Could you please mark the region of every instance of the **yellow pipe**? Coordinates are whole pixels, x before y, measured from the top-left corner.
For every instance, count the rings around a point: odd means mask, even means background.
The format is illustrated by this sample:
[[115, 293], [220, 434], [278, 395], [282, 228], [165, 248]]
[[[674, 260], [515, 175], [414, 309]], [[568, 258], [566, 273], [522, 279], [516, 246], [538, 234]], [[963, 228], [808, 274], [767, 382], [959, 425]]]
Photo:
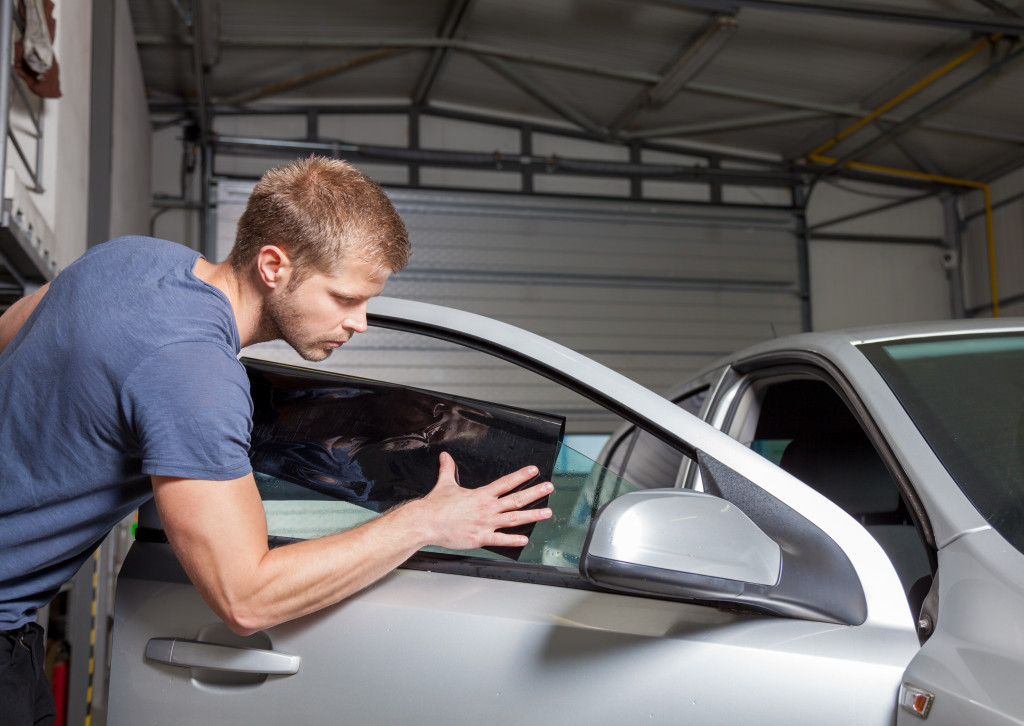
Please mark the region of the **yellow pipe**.
[[[839, 159], [822, 155], [823, 151], [827, 150], [926, 87], [1002, 37], [1002, 34], [994, 34], [981, 41], [962, 54], [856, 122], [806, 156], [810, 161], [830, 165], [838, 165]], [[984, 195], [991, 295], [993, 303], [993, 317], [1000, 316], [991, 192], [988, 184], [980, 182], [859, 162], [850, 161], [843, 165], [853, 168], [983, 190]]]
[[[907, 177], [982, 190], [984, 195], [991, 296], [993, 303], [993, 317], [1000, 317], [993, 217], [990, 186], [982, 182], [895, 168], [860, 162], [851, 161], [843, 165], [853, 168], [881, 173]], [[839, 160], [835, 158], [815, 154], [808, 157], [812, 161], [824, 164], [835, 165]]]
[[901, 93], [839, 133], [831, 139], [812, 151], [809, 156], [816, 156], [835, 145], [850, 135], [909, 98], [936, 80], [945, 75], [982, 50], [1001, 38], [1001, 34], [995, 34], [980, 41], [962, 54]]

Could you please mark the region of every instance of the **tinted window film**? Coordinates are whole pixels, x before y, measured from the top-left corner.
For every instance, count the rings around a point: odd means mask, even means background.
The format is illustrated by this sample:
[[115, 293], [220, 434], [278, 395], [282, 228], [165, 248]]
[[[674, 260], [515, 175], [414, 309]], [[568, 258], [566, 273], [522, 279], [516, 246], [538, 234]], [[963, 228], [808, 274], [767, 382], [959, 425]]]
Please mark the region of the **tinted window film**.
[[[440, 452], [447, 451], [456, 460], [460, 485], [473, 489], [529, 464], [538, 466], [539, 476], [519, 488], [551, 478], [565, 422], [563, 417], [381, 382], [245, 360], [254, 407], [250, 458], [255, 471], [343, 501], [358, 503], [376, 513], [429, 492], [434, 487]], [[533, 524], [508, 531], [530, 535]], [[546, 507], [546, 499], [533, 503], [529, 507]]]
[[1018, 333], [960, 336], [867, 344], [860, 347], [888, 384], [944, 466], [985, 519], [1016, 548], [1024, 553], [1024, 335]]

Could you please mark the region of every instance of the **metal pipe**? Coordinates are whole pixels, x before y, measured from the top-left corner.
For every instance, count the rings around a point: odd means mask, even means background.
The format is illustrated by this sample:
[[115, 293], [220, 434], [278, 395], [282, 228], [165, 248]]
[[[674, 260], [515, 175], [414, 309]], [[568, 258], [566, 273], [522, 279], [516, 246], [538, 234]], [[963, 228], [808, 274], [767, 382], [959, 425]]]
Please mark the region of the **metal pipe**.
[[970, 87], [986, 77], [999, 70], [1011, 62], [1024, 55], [1024, 46], [991, 64], [981, 71], [915, 112], [907, 118], [885, 130], [872, 140], [849, 152], [840, 158], [833, 166], [840, 166], [857, 157], [867, 153], [884, 143], [891, 137]]
[[[755, 92], [696, 82], [690, 82], [686, 87], [687, 91], [736, 99], [763, 103], [797, 109], [803, 109], [828, 114], [859, 118], [865, 114], [864, 110], [852, 107], [812, 102], [769, 94]], [[927, 121], [918, 124], [921, 128], [991, 140], [1013, 143], [1024, 143], [1024, 136], [965, 128], [939, 122]], [[886, 115], [881, 119], [893, 122], [903, 121], [902, 117]]]
[[[851, 161], [845, 164], [849, 167], [890, 175], [907, 177], [936, 182], [953, 186], [966, 187], [980, 190], [984, 193], [985, 201], [987, 244], [990, 279], [990, 288], [993, 304], [994, 317], [999, 317], [999, 301], [992, 204], [990, 188], [988, 184], [976, 181], [893, 168], [877, 165]], [[827, 157], [819, 157], [819, 162], [836, 164], [839, 160]]]
[[918, 245], [935, 246], [941, 247], [945, 244], [943, 239], [935, 237], [900, 235], [889, 235], [854, 233], [818, 233], [813, 235], [815, 240], [839, 242], [851, 242]]
[[[991, 205], [992, 210], [994, 211], [1024, 198], [1024, 191], [1022, 191], [1005, 198]], [[980, 216], [984, 216], [986, 212], [983, 209], [965, 216], [963, 220], [965, 224]]]
[[341, 63], [335, 64], [295, 77], [277, 82], [224, 99], [218, 99], [218, 102], [230, 105], [238, 105], [274, 94], [290, 90], [373, 62], [391, 57], [407, 49], [398, 48], [388, 48], [357, 57]]
[[809, 227], [809, 232], [814, 232], [820, 229], [841, 223], [895, 208], [929, 198], [934, 195], [931, 192], [898, 200], [883, 205], [852, 213], [821, 222]]
[[481, 153], [351, 144], [339, 142], [319, 142], [261, 139], [245, 137], [213, 136], [214, 145], [221, 149], [236, 148], [259, 149], [276, 154], [319, 153], [335, 156], [347, 155], [372, 160], [407, 164], [411, 163], [507, 169], [512, 166], [550, 173], [563, 173], [629, 177], [638, 176], [653, 178], [708, 182], [716, 179], [728, 183], [780, 187], [789, 187], [799, 178], [798, 174], [775, 171], [758, 172], [747, 169], [717, 169], [701, 165], [684, 165], [603, 161], [523, 154]]
[[205, 70], [202, 58], [202, 16], [201, 5], [204, 0], [192, 0], [191, 29], [193, 38], [192, 51], [193, 70], [198, 114], [200, 161], [201, 168], [200, 199], [203, 210], [199, 214], [199, 252], [209, 259], [210, 251], [207, 247], [207, 239], [210, 233], [207, 212], [210, 206], [208, 169], [211, 157], [209, 146], [210, 126], [209, 128], [208, 101], [205, 80]]
[[808, 195], [802, 183], [792, 187], [793, 204], [799, 211], [796, 217], [797, 225], [796, 229], [799, 295], [801, 310], [802, 331], [807, 332], [811, 331], [813, 322], [812, 315], [810, 278], [809, 239], [806, 221], [806, 212], [808, 200]]
[[809, 13], [874, 21], [921, 25], [971, 31], [978, 33], [1002, 33], [1010, 35], [1024, 35], [1024, 21], [1011, 17], [937, 12], [888, 5], [848, 2], [834, 3], [799, 0], [646, 0], [655, 4], [686, 8], [695, 8], [717, 12], [735, 13], [741, 8]]
[[944, 76], [982, 50], [990, 46], [1000, 36], [992, 36], [977, 43], [969, 49], [902, 92], [813, 150], [808, 156], [811, 158], [822, 153], [881, 116], [886, 112], [909, 98], [938, 79]]
[[[12, 43], [13, 3], [9, 0], [0, 0], [0, 58], [3, 64], [0, 73], [0, 204], [6, 197], [5, 183], [6, 175], [6, 142], [9, 132], [10, 88], [12, 71], [10, 63], [12, 55]], [[6, 226], [9, 222], [8, 218], [9, 210], [4, 208], [1, 213], [0, 226]]]
[[[413, 104], [418, 105], [424, 105], [428, 98], [448, 53], [448, 48], [437, 47], [433, 51], [414, 89], [412, 96]], [[464, 19], [473, 0], [452, 0], [447, 9], [446, 15], [438, 34], [439, 39], [452, 39]]]
[[666, 126], [642, 130], [630, 133], [629, 137], [635, 139], [644, 139], [668, 136], [677, 136], [749, 128], [804, 120], [821, 116], [821, 111], [795, 110], [747, 117], [694, 124], [686, 124]]
[[983, 71], [887, 130], [871, 141], [840, 158], [825, 157], [821, 153], [880, 116], [887, 110], [904, 101], [949, 72], [975, 54], [998, 40], [1000, 36], [993, 36], [977, 44], [963, 54], [901, 93], [809, 154], [808, 158], [813, 161], [829, 165], [830, 171], [844, 166], [895, 175], [978, 189], [983, 192], [985, 199], [987, 244], [993, 313], [995, 317], [999, 317], [999, 301], [991, 193], [989, 185], [981, 182], [852, 161], [853, 157], [871, 150], [907, 125], [979, 80], [997, 70], [1024, 53], [1024, 48], [1008, 54], [1001, 60], [988, 66]]
[[991, 199], [991, 191], [989, 185], [985, 184], [982, 188], [984, 194], [986, 213], [986, 223], [987, 245], [990, 280], [990, 285], [994, 317], [1000, 317], [1000, 306], [998, 290], [997, 268], [993, 222], [993, 213]]

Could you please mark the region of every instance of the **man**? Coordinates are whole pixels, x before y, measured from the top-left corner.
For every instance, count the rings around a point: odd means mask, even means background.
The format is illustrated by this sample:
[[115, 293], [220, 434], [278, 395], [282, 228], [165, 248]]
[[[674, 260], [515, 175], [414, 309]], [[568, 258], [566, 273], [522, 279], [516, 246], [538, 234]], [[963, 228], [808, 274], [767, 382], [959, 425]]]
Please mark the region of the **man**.
[[[228, 261], [213, 265], [191, 250], [166, 241], [123, 237], [92, 249], [44, 288], [15, 304], [0, 320], [0, 699], [13, 723], [33, 723], [49, 706], [35, 695], [44, 691], [37, 650], [35, 663], [24, 654], [41, 641], [34, 617], [117, 523], [152, 495], [173, 550], [205, 600], [233, 631], [246, 635], [333, 604], [377, 580], [427, 544], [454, 549], [524, 545], [527, 538], [496, 531], [550, 517], [550, 511], [520, 509], [552, 491], [549, 482], [504, 497], [537, 473], [531, 466], [474, 491], [458, 487], [452, 457], [442, 454], [437, 485], [428, 496], [402, 505], [356, 530], [268, 550], [266, 520], [247, 458], [252, 408], [246, 376], [236, 357], [242, 346], [282, 338], [307, 360], [321, 361], [366, 326], [366, 301], [380, 293], [389, 275], [405, 266], [409, 253], [406, 229], [381, 188], [344, 162], [312, 158], [269, 172], [254, 189]], [[5, 671], [4, 658], [18, 662]]]

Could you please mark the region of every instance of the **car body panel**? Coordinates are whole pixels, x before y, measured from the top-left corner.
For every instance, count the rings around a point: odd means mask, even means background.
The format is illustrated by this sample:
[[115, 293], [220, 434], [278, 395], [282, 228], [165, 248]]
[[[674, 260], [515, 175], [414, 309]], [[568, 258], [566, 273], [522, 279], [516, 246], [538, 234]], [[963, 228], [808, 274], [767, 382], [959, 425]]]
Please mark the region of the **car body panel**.
[[[182, 723], [421, 724], [485, 723], [648, 724], [653, 722], [794, 724], [827, 721], [852, 726], [892, 723], [899, 680], [916, 643], [905, 630], [840, 625], [735, 612], [649, 598], [402, 569], [342, 603], [308, 617], [266, 630], [274, 650], [302, 657], [299, 674], [269, 677], [256, 685], [216, 686], [184, 669], [152, 663], [142, 657], [149, 637], [198, 638], [218, 625], [218, 620], [180, 573], [163, 572], [159, 584], [143, 579], [152, 575], [153, 555], [133, 551], [119, 585], [112, 678], [123, 697], [111, 699], [110, 723], [178, 724]], [[168, 545], [146, 544], [147, 549], [162, 548], [165, 569], [174, 567]], [[126, 694], [145, 695], [143, 709]]]

